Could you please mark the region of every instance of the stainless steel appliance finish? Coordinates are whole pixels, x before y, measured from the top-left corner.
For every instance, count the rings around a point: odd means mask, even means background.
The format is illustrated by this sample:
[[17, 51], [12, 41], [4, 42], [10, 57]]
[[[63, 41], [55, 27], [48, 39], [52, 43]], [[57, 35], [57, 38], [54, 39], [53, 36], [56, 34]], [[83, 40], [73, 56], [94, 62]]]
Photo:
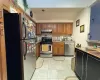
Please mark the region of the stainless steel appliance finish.
[[41, 30], [41, 33], [52, 33], [52, 30], [50, 29], [46, 30]]
[[74, 48], [75, 50], [74, 46], [74, 42], [72, 41], [66, 41], [65, 44], [65, 56], [74, 56]]
[[30, 22], [31, 26], [29, 26], [29, 22], [28, 24], [25, 18], [23, 21], [22, 31], [22, 35], [23, 33], [24, 35], [23, 34], [21, 38], [22, 38], [21, 42], [22, 40], [22, 47], [23, 61], [24, 75], [24, 80], [31, 80], [31, 79], [36, 68], [36, 48], [35, 41], [36, 41], [35, 37], [36, 37], [35, 33], [35, 29], [32, 27], [34, 27]]
[[[40, 43], [40, 56], [43, 57], [52, 57], [52, 37], [42, 37], [42, 41]], [[43, 51], [42, 49], [42, 45], [46, 45], [45, 44], [48, 46], [48, 51]]]
[[45, 44], [48, 45], [49, 50], [47, 51], [42, 51], [42, 45], [40, 46], [40, 50], [41, 52], [39, 53], [51, 54], [52, 52], [52, 44]]
[[35, 70], [36, 66], [36, 48], [35, 50], [36, 45], [35, 45], [33, 40], [24, 40], [23, 43], [22, 48], [23, 46], [22, 50], [23, 49], [22, 53], [23, 51], [23, 56], [24, 70], [24, 80], [30, 80]]

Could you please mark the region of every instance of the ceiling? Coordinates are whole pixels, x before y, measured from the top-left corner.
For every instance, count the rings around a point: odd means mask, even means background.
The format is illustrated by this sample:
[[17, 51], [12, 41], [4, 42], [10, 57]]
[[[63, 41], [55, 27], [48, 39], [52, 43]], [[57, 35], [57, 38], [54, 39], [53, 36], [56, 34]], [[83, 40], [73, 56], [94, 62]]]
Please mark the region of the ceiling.
[[90, 6], [94, 1], [97, 1], [95, 0], [27, 0], [27, 1], [29, 8], [71, 8], [84, 7]]
[[[97, 0], [27, 0], [29, 8], [31, 8], [33, 12], [33, 17], [36, 22], [73, 22], [77, 16], [79, 12], [80, 12], [85, 8], [88, 6], [92, 5], [92, 3], [93, 3]], [[42, 9], [46, 10], [43, 12]]]
[[[43, 8], [45, 9], [41, 8], [32, 8], [33, 14], [37, 22], [67, 22], [65, 21], [69, 22], [73, 22], [74, 18], [75, 19], [79, 12], [83, 10], [85, 8]], [[44, 12], [41, 10], [46, 10]]]

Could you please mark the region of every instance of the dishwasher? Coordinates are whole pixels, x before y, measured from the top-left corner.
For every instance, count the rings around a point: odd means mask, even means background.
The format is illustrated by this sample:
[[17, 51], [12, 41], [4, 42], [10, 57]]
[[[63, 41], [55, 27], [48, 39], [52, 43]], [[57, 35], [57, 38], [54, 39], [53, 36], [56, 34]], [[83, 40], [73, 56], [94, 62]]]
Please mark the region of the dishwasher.
[[65, 44], [65, 56], [74, 56], [75, 52], [73, 51], [75, 50], [74, 43], [73, 41], [66, 41]]

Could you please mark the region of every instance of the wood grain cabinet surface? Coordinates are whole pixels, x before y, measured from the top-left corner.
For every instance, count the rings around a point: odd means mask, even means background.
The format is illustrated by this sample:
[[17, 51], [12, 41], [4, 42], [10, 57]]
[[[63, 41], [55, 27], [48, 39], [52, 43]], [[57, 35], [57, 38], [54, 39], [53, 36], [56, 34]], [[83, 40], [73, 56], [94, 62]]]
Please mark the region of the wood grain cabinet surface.
[[53, 55], [56, 56], [63, 56], [64, 54], [64, 42], [53, 42]]
[[38, 58], [40, 55], [40, 43], [37, 43], [36, 46], [36, 57]]
[[74, 23], [38, 23], [36, 29], [37, 30], [36, 33], [37, 35], [41, 35], [41, 30], [53, 29], [52, 30], [52, 35], [71, 35], [72, 34], [73, 24]]
[[41, 35], [41, 24], [37, 24], [36, 29], [36, 33], [37, 35]]
[[3, 17], [2, 12], [3, 14], [3, 10], [1, 10], [0, 14], [2, 21], [1, 22], [3, 23], [0, 23], [0, 80], [7, 80], [7, 75], [6, 62], [6, 56], [5, 43], [5, 39], [4, 28]]

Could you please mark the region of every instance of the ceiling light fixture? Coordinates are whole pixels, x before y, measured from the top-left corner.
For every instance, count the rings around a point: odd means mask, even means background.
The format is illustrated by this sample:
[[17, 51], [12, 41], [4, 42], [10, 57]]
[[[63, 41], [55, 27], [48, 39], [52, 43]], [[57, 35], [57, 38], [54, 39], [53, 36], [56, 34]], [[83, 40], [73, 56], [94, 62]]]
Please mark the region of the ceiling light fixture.
[[42, 9], [42, 13], [43, 12], [46, 10]]

